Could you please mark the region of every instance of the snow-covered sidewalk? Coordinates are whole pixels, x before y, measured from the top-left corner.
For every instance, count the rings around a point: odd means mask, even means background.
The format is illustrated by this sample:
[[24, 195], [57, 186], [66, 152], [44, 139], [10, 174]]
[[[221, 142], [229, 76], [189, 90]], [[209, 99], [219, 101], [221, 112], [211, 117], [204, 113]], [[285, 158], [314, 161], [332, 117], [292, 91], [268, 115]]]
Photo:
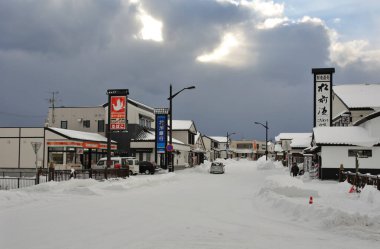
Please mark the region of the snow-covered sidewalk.
[[[222, 175], [213, 175], [208, 173], [209, 163], [193, 168], [166, 174], [134, 176], [124, 180], [112, 180], [100, 182], [93, 180], [72, 180], [65, 182], [51, 182], [24, 189], [0, 192], [0, 248], [191, 248], [376, 248], [380, 240], [380, 192], [368, 185], [360, 194], [348, 194], [350, 186], [346, 183], [310, 180], [306, 177], [291, 178], [288, 170], [277, 163], [261, 161], [257, 162], [226, 160], [226, 173]], [[309, 197], [313, 196], [313, 204], [309, 204]]]

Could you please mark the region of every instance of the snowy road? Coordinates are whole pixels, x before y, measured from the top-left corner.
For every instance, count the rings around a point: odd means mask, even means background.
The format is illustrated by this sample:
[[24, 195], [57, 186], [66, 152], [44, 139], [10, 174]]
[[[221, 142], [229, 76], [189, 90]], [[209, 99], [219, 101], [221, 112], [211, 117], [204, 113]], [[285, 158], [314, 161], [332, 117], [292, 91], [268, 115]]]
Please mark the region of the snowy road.
[[[149, 176], [136, 176], [126, 180], [100, 183], [92, 180], [74, 180], [63, 183], [50, 183], [19, 191], [0, 191], [0, 245], [1, 249], [28, 248], [129, 248], [163, 248], [167, 249], [176, 248], [318, 248], [376, 248], [380, 240], [380, 224], [373, 219], [379, 220], [379, 208], [380, 195], [375, 191], [371, 191], [365, 200], [350, 196], [340, 191], [345, 185], [334, 183], [307, 182], [289, 177], [284, 168], [259, 170], [255, 162], [228, 162], [225, 175], [210, 175], [205, 168], [190, 169], [168, 174]], [[309, 195], [315, 195], [315, 202], [312, 206], [308, 204]], [[351, 210], [341, 211], [347, 203], [351, 206]], [[366, 213], [361, 215], [360, 210]]]

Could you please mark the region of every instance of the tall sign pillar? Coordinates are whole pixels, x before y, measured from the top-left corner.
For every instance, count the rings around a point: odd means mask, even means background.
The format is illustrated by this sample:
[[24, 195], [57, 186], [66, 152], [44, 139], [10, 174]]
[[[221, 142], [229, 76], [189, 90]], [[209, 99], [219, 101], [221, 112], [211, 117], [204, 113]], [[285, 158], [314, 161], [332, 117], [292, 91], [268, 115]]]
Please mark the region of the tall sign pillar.
[[332, 126], [332, 94], [333, 78], [332, 76], [335, 72], [335, 68], [313, 68], [312, 72], [314, 75], [314, 127], [327, 127]]
[[168, 117], [169, 109], [167, 108], [156, 108], [155, 111], [155, 161], [157, 165], [158, 163], [158, 155], [160, 155], [160, 161], [159, 165], [164, 169], [167, 169], [168, 164], [166, 146], [167, 148], [167, 143]]
[[127, 96], [129, 93], [129, 89], [107, 89], [108, 101], [108, 114], [107, 137], [107, 167], [111, 167], [111, 134], [115, 132], [122, 132], [127, 130]]

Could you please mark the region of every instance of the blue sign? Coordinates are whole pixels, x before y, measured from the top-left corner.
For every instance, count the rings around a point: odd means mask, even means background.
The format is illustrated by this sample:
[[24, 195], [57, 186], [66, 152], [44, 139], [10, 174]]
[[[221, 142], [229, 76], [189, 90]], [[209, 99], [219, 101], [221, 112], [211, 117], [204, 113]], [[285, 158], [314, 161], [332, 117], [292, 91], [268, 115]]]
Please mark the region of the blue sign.
[[156, 143], [157, 153], [165, 153], [167, 141], [167, 115], [165, 114], [156, 115]]

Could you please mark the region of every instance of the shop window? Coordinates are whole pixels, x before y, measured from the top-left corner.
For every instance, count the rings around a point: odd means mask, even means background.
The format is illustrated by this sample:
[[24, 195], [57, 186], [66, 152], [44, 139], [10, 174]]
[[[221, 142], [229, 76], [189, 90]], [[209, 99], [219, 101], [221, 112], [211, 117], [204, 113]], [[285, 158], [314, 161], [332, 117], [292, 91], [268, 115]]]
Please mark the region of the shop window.
[[146, 153], [146, 161], [151, 161], [151, 153]]
[[68, 127], [68, 121], [61, 121], [61, 128], [63, 129], [67, 129]]
[[98, 132], [102, 132], [106, 131], [104, 130], [105, 126], [105, 121], [103, 120], [98, 120]]
[[83, 127], [86, 128], [90, 128], [90, 120], [84, 120], [83, 123]]
[[63, 164], [63, 152], [52, 152], [51, 155], [51, 161], [52, 161], [56, 164]]
[[139, 161], [143, 161], [143, 153], [139, 153]]

